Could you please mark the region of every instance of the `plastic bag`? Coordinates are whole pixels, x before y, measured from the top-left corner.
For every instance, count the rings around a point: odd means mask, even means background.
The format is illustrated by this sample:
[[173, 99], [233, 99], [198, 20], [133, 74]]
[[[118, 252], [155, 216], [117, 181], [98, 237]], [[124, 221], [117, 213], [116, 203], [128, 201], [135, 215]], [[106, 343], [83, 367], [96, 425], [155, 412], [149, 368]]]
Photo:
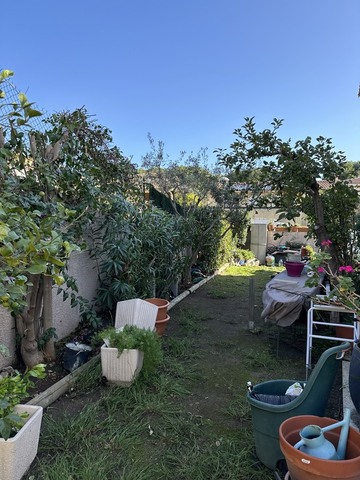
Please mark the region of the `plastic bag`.
[[301, 394], [303, 390], [303, 388], [299, 382], [296, 382], [293, 384], [286, 390], [285, 395], [297, 396]]

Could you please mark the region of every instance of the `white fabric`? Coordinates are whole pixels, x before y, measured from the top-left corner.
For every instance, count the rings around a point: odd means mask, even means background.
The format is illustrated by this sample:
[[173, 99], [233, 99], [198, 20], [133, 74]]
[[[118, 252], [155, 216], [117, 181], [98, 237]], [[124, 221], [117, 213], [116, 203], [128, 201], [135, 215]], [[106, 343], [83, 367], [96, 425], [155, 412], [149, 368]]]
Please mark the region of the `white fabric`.
[[261, 315], [263, 319], [284, 327], [289, 326], [297, 320], [301, 312], [303, 306], [309, 308], [309, 301], [310, 297], [319, 293], [320, 287], [306, 287], [305, 283], [308, 277], [304, 273], [299, 277], [289, 277], [285, 270], [268, 282], [263, 293], [263, 304], [264, 308]]

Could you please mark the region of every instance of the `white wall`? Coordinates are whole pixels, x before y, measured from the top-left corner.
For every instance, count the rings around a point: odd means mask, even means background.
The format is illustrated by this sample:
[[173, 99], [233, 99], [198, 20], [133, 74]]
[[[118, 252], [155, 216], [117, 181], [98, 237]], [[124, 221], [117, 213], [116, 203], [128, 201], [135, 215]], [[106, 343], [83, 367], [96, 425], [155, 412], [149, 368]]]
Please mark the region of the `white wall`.
[[[98, 285], [98, 273], [95, 261], [90, 259], [88, 250], [81, 252], [74, 252], [71, 256], [69, 262], [69, 274], [76, 278], [79, 290], [78, 294], [90, 300], [94, 299]], [[59, 339], [66, 337], [76, 328], [80, 320], [78, 307], [71, 308], [69, 298], [64, 302], [61, 295], [57, 295], [57, 285], [53, 290], [53, 317], [57, 335]], [[0, 368], [12, 364], [16, 361], [15, 346], [15, 321], [7, 310], [0, 306], [0, 344], [6, 345], [9, 349], [10, 353], [10, 357], [4, 358], [0, 357]]]
[[[96, 262], [89, 257], [89, 251], [74, 252], [71, 257], [69, 264], [69, 275], [77, 279], [77, 283], [79, 290], [77, 294], [91, 301], [94, 299], [98, 285], [98, 272], [96, 266]], [[61, 339], [69, 335], [77, 326], [79, 322], [79, 311], [78, 307], [70, 308], [70, 297], [64, 302], [62, 298], [62, 294], [57, 295], [57, 287], [54, 287], [53, 294], [53, 314], [54, 324], [58, 338]]]

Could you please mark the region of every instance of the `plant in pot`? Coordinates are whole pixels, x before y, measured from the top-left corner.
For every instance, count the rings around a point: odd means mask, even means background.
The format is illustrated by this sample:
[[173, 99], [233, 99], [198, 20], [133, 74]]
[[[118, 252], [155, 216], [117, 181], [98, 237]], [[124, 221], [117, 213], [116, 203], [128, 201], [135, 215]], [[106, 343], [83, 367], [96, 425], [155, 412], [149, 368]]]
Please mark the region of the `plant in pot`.
[[149, 378], [156, 370], [162, 359], [162, 352], [160, 339], [158, 334], [154, 331], [147, 329], [140, 328], [134, 325], [126, 325], [120, 329], [116, 329], [111, 327], [99, 333], [99, 338], [103, 340], [104, 344], [101, 348], [101, 355], [102, 375], [108, 382], [123, 386], [130, 386], [140, 372], [144, 378]]
[[30, 378], [45, 378], [45, 364], [39, 364], [21, 374], [15, 370], [11, 372], [0, 375], [0, 478], [3, 480], [20, 480], [33, 461], [37, 453], [43, 409], [39, 406], [25, 405], [19, 403], [28, 396], [29, 389], [34, 385]]
[[[321, 243], [323, 251], [315, 253], [311, 256], [310, 265], [312, 269], [313, 276], [307, 280], [306, 284], [310, 286], [320, 282], [320, 274], [326, 274], [325, 278], [330, 282], [331, 288], [330, 293], [322, 298], [322, 302], [344, 308], [354, 315], [358, 322], [360, 318], [360, 291], [358, 283], [359, 273], [350, 265], [339, 266], [335, 272], [331, 265], [332, 258], [327, 248], [332, 244], [331, 240], [326, 240]], [[360, 351], [359, 338], [354, 344], [350, 362], [349, 377], [349, 389], [351, 398], [358, 413], [360, 413]], [[326, 286], [322, 285], [325, 291]]]

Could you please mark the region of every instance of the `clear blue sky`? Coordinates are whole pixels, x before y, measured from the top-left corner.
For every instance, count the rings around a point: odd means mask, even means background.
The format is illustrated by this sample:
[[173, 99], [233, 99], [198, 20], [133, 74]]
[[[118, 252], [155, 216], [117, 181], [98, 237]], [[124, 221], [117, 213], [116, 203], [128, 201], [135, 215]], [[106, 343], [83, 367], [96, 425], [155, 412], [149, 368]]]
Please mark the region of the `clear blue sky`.
[[165, 152], [176, 157], [181, 150], [198, 152], [201, 147], [207, 147], [211, 158], [214, 148], [227, 148], [234, 139], [233, 130], [243, 125], [245, 116], [254, 116], [259, 128], [267, 128], [274, 117], [286, 120], [281, 132], [282, 138], [296, 140], [310, 136], [314, 139], [319, 135], [332, 138], [336, 148], [345, 152], [349, 160], [360, 161], [360, 100], [357, 95], [360, 78], [360, 0], [68, 0], [13, 0], [2, 5], [1, 26], [2, 46], [0, 67], [13, 70], [15, 74], [13, 81], [19, 90], [26, 91], [29, 99], [36, 102], [39, 108], [49, 113], [85, 106], [102, 124], [112, 130], [115, 144], [137, 164], [149, 149], [148, 132], [157, 140], [165, 141]]

